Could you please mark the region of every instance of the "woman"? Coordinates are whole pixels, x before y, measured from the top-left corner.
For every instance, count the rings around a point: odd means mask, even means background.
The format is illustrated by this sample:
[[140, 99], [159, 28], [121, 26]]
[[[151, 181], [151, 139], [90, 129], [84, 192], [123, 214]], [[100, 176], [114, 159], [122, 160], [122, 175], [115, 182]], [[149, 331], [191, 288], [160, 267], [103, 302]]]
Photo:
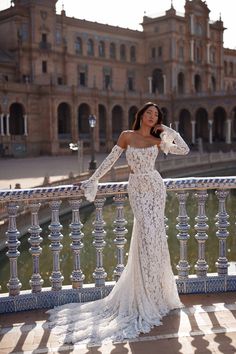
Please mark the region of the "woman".
[[111, 292], [106, 298], [85, 304], [68, 304], [49, 311], [51, 320], [58, 333], [63, 334], [65, 343], [72, 343], [83, 342], [97, 344], [109, 340], [119, 341], [136, 337], [141, 333], [148, 333], [153, 326], [160, 326], [162, 317], [173, 309], [182, 307], [178, 294], [174, 276], [172, 271], [164, 224], [164, 214], [166, 191], [162, 178], [155, 168], [155, 161], [160, 149], [166, 153], [185, 154], [189, 153], [189, 148], [177, 132], [172, 129], [162, 125], [162, 112], [156, 104], [148, 101], [137, 113], [133, 129], [121, 133], [117, 143], [107, 157], [91, 177], [81, 185], [87, 200], [93, 201], [97, 192], [98, 181], [112, 166], [124, 150], [126, 150], [126, 158], [131, 171], [129, 178], [128, 189], [129, 199], [134, 215], [134, 221], [128, 261], [123, 273]]

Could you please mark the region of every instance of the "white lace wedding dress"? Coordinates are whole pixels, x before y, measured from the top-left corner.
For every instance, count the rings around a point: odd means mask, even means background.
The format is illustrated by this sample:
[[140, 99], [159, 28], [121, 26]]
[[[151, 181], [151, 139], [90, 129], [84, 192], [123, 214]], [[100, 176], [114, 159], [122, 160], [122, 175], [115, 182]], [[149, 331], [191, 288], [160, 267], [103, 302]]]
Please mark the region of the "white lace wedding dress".
[[[158, 153], [158, 146], [139, 148], [128, 146], [126, 153], [127, 161], [132, 171], [129, 177], [128, 191], [129, 199], [134, 215], [134, 222], [128, 260], [127, 264], [120, 278], [109, 295], [103, 299], [83, 304], [67, 304], [48, 311], [50, 315], [50, 324], [60, 336], [64, 343], [81, 343], [100, 344], [106, 341], [120, 341], [136, 337], [141, 333], [148, 333], [153, 326], [160, 326], [162, 317], [172, 309], [182, 307], [178, 294], [174, 276], [171, 267], [164, 222], [164, 214], [166, 191], [162, 178], [155, 168], [155, 163]], [[83, 184], [85, 195], [89, 200], [93, 200], [96, 196], [98, 179], [107, 172], [124, 150], [116, 145], [91, 178]], [[189, 150], [186, 144], [177, 132], [166, 127], [162, 135], [162, 148], [165, 153], [186, 154]]]

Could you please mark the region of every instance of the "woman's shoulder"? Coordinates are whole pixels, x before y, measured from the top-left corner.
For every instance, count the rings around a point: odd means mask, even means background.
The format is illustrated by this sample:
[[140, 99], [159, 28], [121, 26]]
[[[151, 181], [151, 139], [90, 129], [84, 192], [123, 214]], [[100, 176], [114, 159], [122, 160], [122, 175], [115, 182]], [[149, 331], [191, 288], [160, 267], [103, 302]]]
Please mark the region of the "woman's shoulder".
[[130, 138], [134, 131], [132, 130], [126, 130], [122, 131], [119, 137], [117, 144], [121, 147], [125, 149], [126, 149], [128, 144], [129, 144]]

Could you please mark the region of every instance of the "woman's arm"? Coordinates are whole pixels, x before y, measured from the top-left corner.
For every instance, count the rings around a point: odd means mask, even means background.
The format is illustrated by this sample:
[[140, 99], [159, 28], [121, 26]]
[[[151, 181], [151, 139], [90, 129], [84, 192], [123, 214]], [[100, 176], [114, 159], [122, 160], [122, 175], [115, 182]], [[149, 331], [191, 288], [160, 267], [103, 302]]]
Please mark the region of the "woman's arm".
[[125, 149], [121, 146], [124, 146], [124, 140], [121, 138], [119, 138], [117, 143], [112, 149], [109, 155], [105, 158], [101, 164], [89, 179], [83, 182], [82, 183], [81, 188], [84, 192], [86, 199], [90, 201], [94, 201], [97, 191], [99, 179], [105, 175], [111, 168], [120, 156], [124, 150]]

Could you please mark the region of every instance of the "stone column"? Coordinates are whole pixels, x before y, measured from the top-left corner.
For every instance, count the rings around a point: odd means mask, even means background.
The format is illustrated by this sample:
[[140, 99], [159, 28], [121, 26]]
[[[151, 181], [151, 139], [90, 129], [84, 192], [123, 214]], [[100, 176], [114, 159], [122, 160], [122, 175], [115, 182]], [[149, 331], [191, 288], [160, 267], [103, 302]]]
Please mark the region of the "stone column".
[[210, 36], [210, 27], [209, 20], [207, 20], [207, 38], [211, 37]]
[[194, 59], [194, 41], [192, 38], [190, 42], [191, 47], [190, 54], [190, 60], [193, 61]]
[[3, 122], [4, 114], [1, 114], [0, 117], [0, 132], [1, 136], [2, 136], [6, 135], [4, 133], [4, 127]]
[[192, 120], [191, 122], [192, 128], [192, 143], [195, 144], [196, 140], [196, 136], [195, 131], [196, 121]]
[[213, 120], [208, 120], [209, 126], [209, 143], [212, 144], [213, 142], [213, 129], [212, 131]]
[[152, 78], [150, 75], [148, 78], [149, 92], [151, 95], [152, 91]]
[[7, 114], [6, 117], [6, 135], [10, 136], [8, 135], [10, 135], [9, 126], [9, 122], [10, 114]]
[[178, 133], [179, 129], [178, 130], [179, 127], [179, 121], [174, 121], [175, 125], [175, 129]]
[[227, 119], [226, 121], [227, 125], [226, 136], [226, 142], [227, 144], [231, 144], [232, 140], [231, 142], [231, 123], [232, 123], [231, 119]]
[[166, 76], [167, 75], [163, 74], [163, 94], [166, 94]]
[[24, 135], [27, 136], [28, 136], [28, 130], [27, 119], [27, 115], [26, 114], [22, 117], [24, 117]]
[[208, 43], [207, 46], [207, 62], [209, 65], [210, 61], [210, 43]]

